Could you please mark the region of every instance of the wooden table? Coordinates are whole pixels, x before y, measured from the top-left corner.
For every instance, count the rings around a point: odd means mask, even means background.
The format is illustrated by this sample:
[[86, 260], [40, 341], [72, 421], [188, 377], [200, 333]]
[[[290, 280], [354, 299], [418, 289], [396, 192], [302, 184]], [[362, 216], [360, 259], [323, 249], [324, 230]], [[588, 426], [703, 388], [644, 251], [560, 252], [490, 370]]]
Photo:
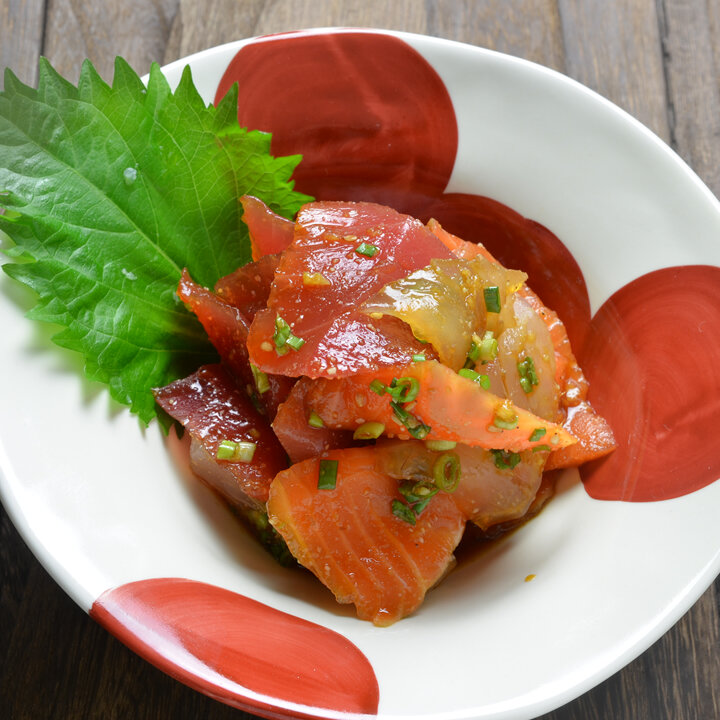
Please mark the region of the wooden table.
[[[109, 81], [114, 55], [121, 54], [142, 74], [152, 61], [168, 62], [198, 50], [242, 37], [304, 27], [340, 25], [384, 27], [434, 35], [488, 47], [536, 61], [572, 76], [626, 109], [671, 145], [694, 169], [717, 196], [720, 192], [720, 2], [703, 0], [361, 0], [124, 0], [0, 0], [0, 67], [9, 66], [26, 82], [35, 83], [38, 55], [46, 55], [63, 75], [76, 80], [82, 59], [88, 56]], [[179, 684], [133, 654], [80, 611], [38, 564], [0, 507], [0, 718], [83, 719], [231, 718], [240, 714]], [[602, 685], [544, 719], [689, 720], [720, 718], [719, 581], [672, 630], [638, 659]]]

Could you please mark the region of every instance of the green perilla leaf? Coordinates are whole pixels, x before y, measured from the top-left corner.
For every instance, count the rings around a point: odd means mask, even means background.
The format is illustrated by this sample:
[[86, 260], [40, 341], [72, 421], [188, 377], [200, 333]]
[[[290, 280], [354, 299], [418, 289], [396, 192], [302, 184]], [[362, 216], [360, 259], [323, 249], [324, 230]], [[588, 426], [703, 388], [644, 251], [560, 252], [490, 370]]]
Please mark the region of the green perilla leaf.
[[24, 85], [8, 70], [0, 99], [0, 225], [16, 246], [7, 255], [20, 261], [3, 264], [4, 272], [35, 290], [39, 299], [29, 316], [64, 327], [54, 338], [57, 344], [84, 354], [87, 377], [108, 384], [112, 397], [131, 408], [146, 424], [157, 414], [151, 390], [187, 374], [215, 355], [201, 326], [174, 295], [182, 269], [186, 266], [195, 280], [207, 286], [251, 259], [250, 243], [238, 199], [245, 193], [258, 196], [277, 212], [290, 218], [308, 198], [294, 191], [290, 176], [301, 157], [274, 158], [269, 154], [270, 134], [243, 129], [237, 123], [237, 85], [216, 107], [204, 105], [187, 67], [174, 94], [157, 64], [152, 66], [147, 87], [125, 61], [118, 57], [112, 87], [105, 83], [88, 60], [83, 66], [77, 88], [63, 78], [42, 58], [37, 90]]

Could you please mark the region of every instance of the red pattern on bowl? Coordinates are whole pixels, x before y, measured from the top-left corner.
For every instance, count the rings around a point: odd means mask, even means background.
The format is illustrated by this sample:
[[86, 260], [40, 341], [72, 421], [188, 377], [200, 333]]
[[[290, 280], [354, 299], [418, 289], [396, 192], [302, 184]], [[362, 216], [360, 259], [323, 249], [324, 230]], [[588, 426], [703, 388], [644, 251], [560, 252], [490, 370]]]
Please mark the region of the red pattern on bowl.
[[[363, 654], [349, 641], [337, 633], [227, 590], [209, 584], [174, 578], [159, 578], [130, 583], [106, 592], [93, 604], [90, 615], [139, 654], [170, 675], [216, 699], [249, 711], [266, 713], [272, 708], [274, 716], [314, 717], [301, 706], [345, 713], [376, 714], [378, 705], [378, 685], [372, 668]], [[295, 706], [281, 710], [278, 703]]]

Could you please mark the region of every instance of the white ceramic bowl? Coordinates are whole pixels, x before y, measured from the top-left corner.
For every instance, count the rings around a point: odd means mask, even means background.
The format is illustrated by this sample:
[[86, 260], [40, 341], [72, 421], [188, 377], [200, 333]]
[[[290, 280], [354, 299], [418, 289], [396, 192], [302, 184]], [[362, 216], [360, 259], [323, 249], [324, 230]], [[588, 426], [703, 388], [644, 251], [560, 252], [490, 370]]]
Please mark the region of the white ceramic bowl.
[[[624, 465], [615, 468], [617, 499], [596, 500], [571, 471], [563, 475], [560, 492], [540, 516], [481, 555], [461, 564], [427, 599], [419, 612], [389, 628], [379, 629], [356, 619], [309, 576], [279, 568], [238, 526], [225, 507], [187, 472], [178, 443], [166, 442], [156, 425], [143, 433], [128, 412], [111, 409], [105, 392], [88, 386], [81, 378], [77, 359], [50, 344], [46, 332], [23, 317], [25, 296], [1, 277], [0, 308], [4, 338], [0, 379], [0, 489], [5, 506], [31, 549], [67, 593], [86, 611], [108, 590], [155, 578], [185, 578], [229, 591], [310, 622], [306, 642], [325, 646], [323, 627], [340, 634], [339, 644], [368, 662], [355, 680], [365, 699], [357, 706], [320, 707], [316, 701], [345, 669], [328, 667], [318, 690], [288, 698], [271, 691], [273, 673], [312, 675], [300, 647], [275, 636], [273, 611], [259, 611], [256, 629], [226, 627], [227, 653], [242, 652], [243, 662], [199, 659], [189, 641], [161, 624], [147, 606], [119, 621], [95, 614], [138, 652], [176, 676], [222, 700], [262, 715], [340, 717], [347, 709], [389, 717], [528, 719], [561, 705], [599, 683], [641, 653], [687, 611], [720, 571], [720, 483], [715, 482], [720, 452], [716, 438], [706, 437], [708, 463], [695, 484], [665, 478], [657, 502], [631, 493], [646, 448], [656, 449], [658, 427], [648, 420], [657, 384], [635, 389], [598, 381], [606, 394], [597, 401], [607, 410], [632, 400], [637, 423], [621, 423]], [[613, 305], [612, 297], [650, 273], [672, 295], [673, 283], [663, 280], [662, 268], [702, 266], [698, 293], [712, 287], [720, 261], [720, 205], [687, 166], [655, 136], [615, 106], [558, 73], [498, 53], [434, 38], [395, 33], [324, 30], [260, 40], [280, 54], [300, 39], [331, 35], [339, 48], [350, 37], [381, 38], [419, 53], [446, 88], [457, 123], [457, 150], [444, 192], [488, 196], [551, 229], [575, 258], [584, 276], [592, 314], [607, 311], [592, 347], [625, 342], [632, 358], [637, 350], [617, 308], [634, 308], [632, 290], [624, 303]], [[188, 63], [201, 94], [210, 103], [233, 57], [249, 40], [211, 49], [166, 67], [166, 75], [174, 84]], [[688, 430], [682, 377], [671, 384], [680, 416], [667, 415], [667, 434]], [[698, 323], [715, 332], [719, 317], [701, 303], [697, 308]], [[187, 604], [187, 612], [211, 613], [237, 596], [227, 594], [219, 604]], [[658, 310], [648, 307], [642, 338], [654, 337], [648, 328], [660, 324]], [[710, 342], [700, 361], [719, 364], [718, 344]], [[718, 427], [718, 411], [706, 397], [703, 418]], [[664, 465], [676, 475], [677, 449], [673, 444]], [[253, 679], [242, 674], [242, 664], [264, 664]], [[265, 638], [284, 658], [268, 663]], [[710, 389], [720, 387], [720, 379], [711, 372]], [[686, 476], [701, 474], [689, 461]], [[610, 326], [620, 334], [597, 337]], [[682, 269], [675, 286], [687, 287]], [[232, 610], [216, 621], [232, 623]], [[302, 83], [304, 77], [291, 75], [288, 83]]]

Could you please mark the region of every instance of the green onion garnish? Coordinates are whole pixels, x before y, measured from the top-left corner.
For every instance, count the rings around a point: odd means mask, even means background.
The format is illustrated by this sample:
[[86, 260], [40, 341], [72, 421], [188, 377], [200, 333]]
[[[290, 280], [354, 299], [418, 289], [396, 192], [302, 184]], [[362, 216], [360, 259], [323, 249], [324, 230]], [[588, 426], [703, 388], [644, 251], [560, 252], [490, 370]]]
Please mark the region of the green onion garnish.
[[389, 403], [393, 410], [394, 415], [401, 424], [405, 426], [411, 436], [417, 439], [424, 439], [430, 431], [432, 429], [423, 423], [411, 413], [406, 410], [397, 402], [393, 400]]
[[501, 309], [499, 287], [497, 286], [491, 286], [483, 289], [483, 293], [487, 312], [492, 313], [499, 313]]
[[406, 482], [400, 485], [399, 491], [405, 500], [406, 504], [399, 501], [394, 501], [399, 506], [396, 513], [394, 505], [393, 510], [394, 514], [409, 522], [408, 518], [408, 511], [415, 517], [419, 516], [427, 506], [432, 498], [439, 492], [439, 488], [435, 485], [425, 480], [421, 480], [414, 483], [410, 482]]
[[454, 449], [458, 443], [454, 441], [440, 440], [426, 440], [425, 443], [426, 448], [431, 451], [442, 452]]
[[416, 399], [420, 388], [419, 382], [416, 378], [410, 377], [404, 377], [400, 378], [393, 378], [390, 384], [385, 390], [395, 401], [404, 404], [409, 403]]
[[324, 422], [320, 416], [314, 411], [311, 412], [308, 419], [308, 425], [314, 428], [321, 428], [325, 427]]
[[396, 499], [393, 499], [391, 505], [393, 515], [406, 522], [412, 525], [416, 525], [416, 518], [415, 514], [411, 508], [402, 502]]
[[490, 380], [488, 375], [478, 373], [470, 368], [463, 368], [458, 371], [458, 375], [471, 380], [478, 384], [486, 390], [490, 390]]
[[464, 366], [466, 368], [473, 368], [480, 356], [480, 347], [474, 338], [471, 342], [470, 347], [468, 351], [466, 360]]
[[254, 364], [250, 363], [251, 371], [255, 382], [256, 388], [259, 394], [262, 394], [270, 389], [269, 381], [267, 374], [257, 368]]
[[338, 466], [338, 461], [336, 460], [321, 459], [319, 462], [319, 471], [317, 487], [323, 490], [331, 490], [336, 487]]
[[481, 339], [479, 347], [479, 359], [483, 365], [496, 359], [498, 350], [497, 340], [492, 331], [486, 331]]
[[454, 453], [445, 453], [438, 458], [433, 467], [433, 475], [435, 483], [440, 490], [450, 493], [456, 489], [459, 483], [461, 470], [459, 457]]
[[377, 253], [379, 249], [378, 247], [372, 244], [366, 242], [362, 242], [354, 249], [358, 254], [369, 257], [373, 257]]
[[439, 490], [436, 486], [424, 480], [421, 480], [413, 483], [411, 482], [404, 483], [399, 487], [400, 492], [408, 503], [414, 503], [426, 498], [431, 497], [436, 494]]
[[535, 452], [547, 451], [551, 451], [551, 450], [550, 446], [546, 445], [539, 445], [532, 448], [532, 451]]
[[499, 469], [513, 469], [518, 465], [521, 459], [520, 454], [500, 449], [493, 449], [489, 451], [493, 454], [495, 466]]
[[432, 499], [432, 495], [424, 498], [416, 502], [412, 507], [413, 512], [418, 516], [424, 511], [431, 500]]
[[513, 407], [511, 402], [507, 400], [504, 403], [496, 408], [493, 420], [493, 425], [497, 428], [505, 430], [511, 430], [516, 428], [518, 424], [518, 416]]
[[530, 356], [527, 356], [520, 362], [517, 365], [519, 376], [519, 381], [523, 391], [527, 394], [531, 393], [533, 387], [538, 385], [539, 381], [535, 369], [534, 362]]
[[546, 428], [535, 428], [529, 437], [529, 442], [535, 442], [539, 440], [545, 436], [547, 431]]
[[219, 444], [216, 454], [216, 458], [220, 460], [225, 460], [229, 462], [241, 462], [248, 463], [252, 461], [256, 448], [256, 443], [243, 441], [222, 440]]
[[374, 379], [369, 386], [371, 390], [375, 393], [379, 395], [385, 395], [386, 386], [382, 382], [377, 379]]
[[417, 354], [413, 354], [412, 357], [413, 362], [421, 362], [426, 360], [426, 357], [424, 353], [419, 353]]
[[294, 335], [292, 335], [287, 339], [286, 344], [295, 350], [299, 350], [305, 342], [305, 340]]
[[385, 431], [385, 424], [378, 422], [370, 421], [362, 424], [354, 431], [353, 436], [354, 440], [364, 440], [377, 439]]
[[288, 347], [297, 350], [306, 342], [293, 334], [290, 326], [282, 317], [278, 315], [275, 321], [275, 331], [273, 335], [273, 341], [278, 355], [285, 355], [288, 351]]

